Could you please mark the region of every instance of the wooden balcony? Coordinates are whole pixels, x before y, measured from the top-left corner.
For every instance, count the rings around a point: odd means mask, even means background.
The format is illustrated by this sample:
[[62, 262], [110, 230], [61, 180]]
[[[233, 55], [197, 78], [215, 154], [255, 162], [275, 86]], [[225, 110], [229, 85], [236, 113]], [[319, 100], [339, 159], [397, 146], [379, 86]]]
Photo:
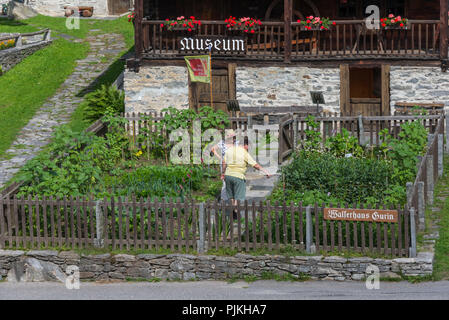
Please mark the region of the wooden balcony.
[[326, 31], [306, 31], [296, 22], [288, 24], [283, 21], [275, 22], [263, 22], [259, 29], [253, 34], [241, 32], [228, 31], [223, 21], [203, 21], [201, 26], [193, 32], [183, 31], [170, 31], [160, 26], [164, 21], [151, 21], [143, 19], [140, 25], [141, 29], [140, 45], [136, 46], [139, 58], [154, 60], [182, 59], [187, 55], [208, 54], [208, 49], [189, 48], [181, 43], [182, 39], [226, 39], [230, 41], [234, 39], [242, 39], [245, 49], [240, 51], [213, 49], [213, 57], [224, 60], [234, 60], [290, 62], [336, 60], [336, 61], [369, 59], [376, 60], [440, 60], [443, 56], [440, 51], [440, 42], [442, 38], [440, 32], [441, 20], [410, 20], [407, 29], [390, 29], [370, 30], [366, 28], [363, 20], [336, 21], [336, 24]]

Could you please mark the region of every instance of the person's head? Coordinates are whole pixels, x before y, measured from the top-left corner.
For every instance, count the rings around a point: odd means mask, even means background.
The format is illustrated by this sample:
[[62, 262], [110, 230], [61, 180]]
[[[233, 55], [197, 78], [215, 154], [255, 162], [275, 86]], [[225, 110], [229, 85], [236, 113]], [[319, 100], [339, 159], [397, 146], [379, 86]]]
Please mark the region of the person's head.
[[232, 129], [228, 130], [226, 130], [225, 143], [229, 145], [234, 144], [234, 142], [236, 135], [235, 131]]

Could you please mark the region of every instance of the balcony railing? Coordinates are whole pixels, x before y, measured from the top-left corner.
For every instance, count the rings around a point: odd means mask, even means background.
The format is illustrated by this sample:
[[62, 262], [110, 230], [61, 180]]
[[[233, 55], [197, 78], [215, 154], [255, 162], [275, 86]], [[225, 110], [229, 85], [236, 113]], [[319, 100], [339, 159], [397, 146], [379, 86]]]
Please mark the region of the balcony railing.
[[[259, 29], [252, 33], [237, 32], [227, 30], [225, 23], [221, 21], [203, 21], [201, 26], [192, 33], [185, 30], [170, 31], [160, 26], [165, 21], [155, 21], [143, 20], [141, 26], [141, 57], [145, 59], [181, 59], [186, 55], [204, 54], [208, 52], [203, 43], [193, 46], [186, 46], [186, 39], [213, 39], [222, 39], [219, 41], [230, 41], [237, 38], [244, 46], [243, 50], [223, 50], [226, 48], [214, 48], [213, 55], [221, 59], [281, 61], [288, 60], [295, 61], [312, 60], [379, 59], [397, 59], [438, 60], [440, 56], [440, 20], [410, 20], [406, 29], [389, 29], [371, 30], [366, 28], [364, 20], [336, 21], [336, 25], [325, 31], [312, 31], [304, 30], [297, 22], [291, 23], [290, 30], [286, 33], [286, 24], [282, 22], [263, 22]], [[228, 49], [232, 42], [227, 42]]]

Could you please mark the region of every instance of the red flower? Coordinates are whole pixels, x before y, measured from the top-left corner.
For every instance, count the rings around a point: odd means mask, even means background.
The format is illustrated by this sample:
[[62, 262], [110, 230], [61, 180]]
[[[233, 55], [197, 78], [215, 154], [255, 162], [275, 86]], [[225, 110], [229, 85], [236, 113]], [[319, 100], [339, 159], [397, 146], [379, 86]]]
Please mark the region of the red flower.
[[184, 27], [188, 26], [184, 23], [183, 26]]
[[160, 27], [163, 28], [164, 26], [164, 24], [160, 24]]
[[386, 24], [384, 23], [383, 22], [382, 27], [386, 27]]
[[188, 28], [189, 33], [191, 31], [193, 30], [190, 28]]
[[255, 33], [255, 31], [253, 30], [251, 30], [251, 33]]
[[193, 16], [191, 16], [190, 19], [195, 20], [195, 17]]
[[336, 22], [334, 20], [333, 25], [336, 25]]

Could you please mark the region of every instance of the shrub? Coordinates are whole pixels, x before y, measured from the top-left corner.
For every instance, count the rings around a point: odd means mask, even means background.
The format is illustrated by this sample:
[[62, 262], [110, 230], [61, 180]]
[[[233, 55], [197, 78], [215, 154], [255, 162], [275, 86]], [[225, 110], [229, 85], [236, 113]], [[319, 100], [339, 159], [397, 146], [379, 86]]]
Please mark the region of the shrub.
[[94, 121], [102, 117], [106, 114], [116, 115], [124, 112], [125, 108], [124, 97], [124, 93], [116, 89], [111, 86], [102, 85], [101, 88], [87, 95], [86, 99], [83, 103], [85, 112], [84, 118], [90, 121]]
[[389, 188], [389, 178], [392, 173], [392, 168], [386, 161], [374, 159], [344, 158], [336, 158], [330, 154], [327, 153], [323, 154], [316, 154], [309, 157], [302, 154], [297, 154], [290, 165], [286, 166], [282, 170], [286, 189], [296, 192], [304, 193], [308, 191], [315, 191], [325, 194], [341, 201], [351, 203], [358, 202], [362, 202], [368, 197], [374, 197], [377, 199], [383, 199], [385, 190]]

